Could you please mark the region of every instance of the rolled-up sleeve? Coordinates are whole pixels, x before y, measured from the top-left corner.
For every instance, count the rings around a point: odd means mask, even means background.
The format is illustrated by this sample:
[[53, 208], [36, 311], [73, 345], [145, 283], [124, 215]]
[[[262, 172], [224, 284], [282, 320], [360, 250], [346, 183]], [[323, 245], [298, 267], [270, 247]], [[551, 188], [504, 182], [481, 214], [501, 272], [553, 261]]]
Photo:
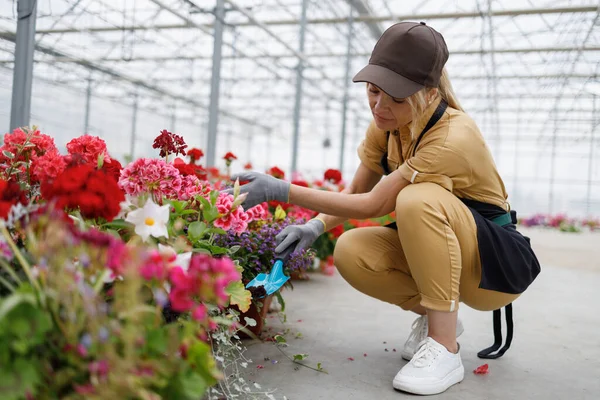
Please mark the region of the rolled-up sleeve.
[[412, 183], [429, 182], [436, 183], [448, 190], [451, 191], [456, 187], [463, 187], [469, 184], [472, 178], [472, 170], [467, 160], [460, 150], [459, 150], [440, 141], [442, 143], [431, 143], [423, 146], [417, 151], [416, 155], [407, 160], [399, 167], [400, 173], [404, 178]]
[[377, 128], [374, 122], [371, 122], [367, 130], [365, 138], [359, 146], [358, 149], [358, 155], [362, 163], [371, 170], [379, 174], [383, 175], [384, 173], [381, 163], [382, 157], [386, 154], [387, 148], [387, 133]]

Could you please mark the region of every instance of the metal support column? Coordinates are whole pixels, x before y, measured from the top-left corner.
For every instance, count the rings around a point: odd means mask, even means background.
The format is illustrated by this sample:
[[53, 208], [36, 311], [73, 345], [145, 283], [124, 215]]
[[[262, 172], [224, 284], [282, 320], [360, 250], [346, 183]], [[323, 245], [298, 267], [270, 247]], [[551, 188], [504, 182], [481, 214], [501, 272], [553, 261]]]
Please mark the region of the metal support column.
[[586, 200], [587, 198], [586, 207], [586, 216], [591, 217], [592, 215], [591, 208], [593, 171], [594, 161], [595, 132], [600, 122], [597, 119], [597, 96], [594, 96], [593, 102], [592, 117], [591, 132], [589, 151], [588, 168], [587, 191]]
[[35, 44], [35, 35], [37, 4], [37, 0], [18, 0], [17, 7], [18, 22], [17, 23], [17, 32], [15, 44], [15, 59], [13, 75], [13, 81], [11, 111], [10, 131], [23, 126], [28, 126], [30, 121], [33, 63], [33, 59]]
[[85, 134], [89, 133], [90, 110], [91, 108], [92, 85], [92, 75], [90, 71], [90, 74], [88, 78], [88, 81], [86, 93], [85, 113], [84, 122], [84, 128], [83, 133]]
[[136, 134], [137, 124], [138, 102], [138, 95], [137, 90], [134, 96], [133, 108], [132, 119], [132, 124], [130, 140], [130, 151], [131, 161], [133, 161], [135, 156], [135, 148]]
[[488, 34], [490, 45], [490, 49], [489, 49], [491, 65], [490, 64], [491, 72], [491, 79], [488, 80], [488, 90], [490, 93], [492, 100], [492, 104], [490, 108], [490, 120], [493, 126], [493, 130], [495, 138], [495, 149], [494, 153], [495, 163], [499, 169], [502, 155], [500, 128], [500, 120], [498, 114], [498, 102], [497, 77], [496, 73], [497, 67], [495, 56], [495, 47], [494, 32], [492, 16], [492, 0], [488, 0], [487, 16], [488, 28]]
[[217, 0], [215, 11], [214, 40], [212, 65], [211, 88], [209, 111], [208, 132], [206, 158], [207, 167], [211, 167], [215, 166], [215, 156], [217, 140], [217, 134], [219, 111], [220, 83], [220, 78], [222, 55], [222, 49], [225, 13], [224, 0]]
[[513, 181], [512, 190], [513, 191], [512, 198], [513, 203], [517, 196], [518, 191], [517, 189], [519, 174], [518, 175], [519, 165], [519, 158], [521, 126], [522, 123], [521, 118], [521, 99], [519, 99], [518, 102], [516, 129], [516, 133], [514, 153]]
[[552, 113], [554, 117], [554, 127], [552, 135], [551, 148], [550, 168], [549, 195], [549, 200], [548, 213], [552, 214], [554, 210], [554, 189], [555, 173], [556, 151], [557, 144], [558, 126], [558, 116], [557, 114], [558, 110], [554, 109], [556, 110]]
[[352, 46], [353, 28], [353, 10], [351, 5], [348, 20], [347, 44], [344, 85], [343, 103], [342, 112], [342, 125], [340, 147], [340, 154], [339, 169], [343, 174], [344, 168], [345, 145], [347, 130], [347, 113], [348, 109], [349, 95], [351, 59]]
[[[299, 58], [296, 74], [296, 89], [295, 104], [293, 118], [293, 127], [292, 162], [291, 169], [292, 173], [297, 172], [298, 162], [299, 131], [300, 127], [300, 119], [303, 84], [303, 76], [304, 62], [302, 58]], [[307, 17], [307, 12], [308, 0], [302, 0], [302, 7], [300, 23], [300, 32], [299, 51], [303, 56], [305, 47], [305, 40]]]

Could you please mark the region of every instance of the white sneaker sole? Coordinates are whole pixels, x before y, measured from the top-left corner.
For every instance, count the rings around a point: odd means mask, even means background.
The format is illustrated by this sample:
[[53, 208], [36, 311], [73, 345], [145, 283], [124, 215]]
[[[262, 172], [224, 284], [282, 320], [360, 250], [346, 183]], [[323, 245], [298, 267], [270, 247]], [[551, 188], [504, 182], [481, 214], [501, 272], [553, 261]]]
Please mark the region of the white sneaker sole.
[[393, 379], [393, 386], [395, 389], [410, 393], [420, 395], [433, 395], [441, 393], [445, 391], [452, 386], [461, 382], [464, 378], [464, 367], [461, 363], [461, 366], [452, 371], [441, 380], [435, 383], [404, 382]]
[[[415, 349], [412, 353], [408, 351], [405, 349], [404, 348], [401, 352], [401, 356], [404, 360], [409, 361], [411, 360], [415, 353], [417, 349]], [[464, 333], [464, 326], [462, 325], [458, 327], [458, 329], [456, 335], [457, 338]]]

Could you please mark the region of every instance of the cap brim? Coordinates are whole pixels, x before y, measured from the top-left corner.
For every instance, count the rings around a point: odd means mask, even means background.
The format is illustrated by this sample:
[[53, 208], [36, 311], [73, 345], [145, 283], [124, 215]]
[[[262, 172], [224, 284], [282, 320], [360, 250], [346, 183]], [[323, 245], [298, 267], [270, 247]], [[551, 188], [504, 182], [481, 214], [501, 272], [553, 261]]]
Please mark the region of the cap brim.
[[406, 98], [424, 88], [424, 86], [409, 79], [391, 70], [381, 66], [373, 64], [369, 64], [354, 76], [353, 82], [368, 82], [378, 87], [389, 95], [395, 98]]

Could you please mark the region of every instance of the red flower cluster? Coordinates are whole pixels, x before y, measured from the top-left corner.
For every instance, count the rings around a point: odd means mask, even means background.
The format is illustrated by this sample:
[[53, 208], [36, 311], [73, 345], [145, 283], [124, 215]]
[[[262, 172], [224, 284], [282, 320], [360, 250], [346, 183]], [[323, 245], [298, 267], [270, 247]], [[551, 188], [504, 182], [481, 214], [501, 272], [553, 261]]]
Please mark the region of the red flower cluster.
[[227, 152], [223, 158], [225, 161], [230, 162], [234, 160], [237, 160], [237, 156], [236, 156], [231, 152]]
[[78, 156], [88, 163], [97, 164], [99, 156], [103, 156], [104, 162], [110, 162], [110, 158], [108, 154], [107, 147], [105, 141], [95, 136], [86, 134], [71, 140], [66, 146], [69, 154]]
[[329, 234], [331, 234], [335, 240], [336, 239], [338, 238], [344, 233], [345, 229], [343, 223], [329, 230]]
[[328, 181], [335, 184], [339, 184], [342, 180], [342, 175], [340, 171], [336, 169], [329, 169], [325, 171], [324, 176], [324, 180]]
[[0, 218], [5, 219], [7, 218], [11, 208], [18, 203], [20, 203], [24, 205], [27, 204], [27, 200], [25, 192], [23, 192], [18, 184], [14, 182], [8, 182], [4, 180], [0, 180]]
[[120, 203], [126, 199], [124, 194], [113, 177], [102, 170], [95, 169], [91, 164], [82, 164], [69, 167], [52, 182], [43, 182], [41, 188], [42, 195], [47, 199], [56, 201], [57, 208], [79, 209], [83, 218], [103, 218], [109, 222], [120, 212]]
[[118, 182], [120, 177], [121, 171], [123, 167], [119, 161], [113, 158], [109, 160], [111, 161], [105, 161], [102, 167], [103, 170], [110, 176], [114, 178], [116, 182]]
[[182, 159], [176, 158], [173, 163], [173, 166], [178, 169], [179, 172], [182, 177], [195, 175], [199, 180], [207, 180], [207, 172], [201, 165], [197, 165], [193, 163], [186, 164]]
[[285, 172], [276, 166], [271, 167], [266, 173], [275, 177], [279, 179], [284, 179], [285, 177]]
[[244, 165], [244, 169], [247, 170], [251, 170], [253, 169], [253, 165], [249, 162], [248, 163]]
[[153, 145], [153, 149], [160, 149], [160, 157], [166, 157], [170, 154], [174, 154], [176, 155], [180, 154], [185, 156], [186, 154], [185, 148], [188, 147], [184, 140], [181, 136], [174, 134], [166, 130], [162, 130], [160, 135], [155, 138]]
[[203, 151], [201, 149], [195, 148], [193, 148], [187, 151], [187, 154], [190, 158], [190, 163], [195, 163], [195, 162], [200, 160], [204, 155]]

